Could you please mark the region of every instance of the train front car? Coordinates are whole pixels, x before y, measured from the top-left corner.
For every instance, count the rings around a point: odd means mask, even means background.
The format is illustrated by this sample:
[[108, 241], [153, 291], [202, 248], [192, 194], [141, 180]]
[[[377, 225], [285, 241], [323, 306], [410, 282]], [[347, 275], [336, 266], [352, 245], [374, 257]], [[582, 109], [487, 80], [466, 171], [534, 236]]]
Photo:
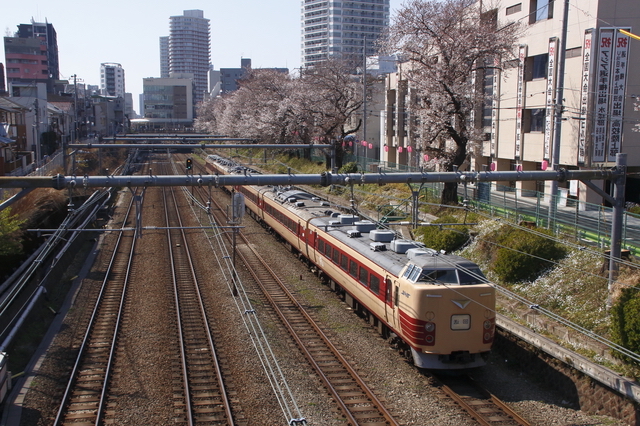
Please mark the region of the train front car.
[[484, 365], [494, 340], [495, 326], [495, 289], [489, 285], [477, 265], [470, 261], [458, 256], [442, 254], [430, 249], [410, 249], [407, 254], [409, 259], [398, 280], [396, 291], [397, 316], [404, 341], [410, 345], [415, 365], [427, 369], [461, 369], [478, 367]]

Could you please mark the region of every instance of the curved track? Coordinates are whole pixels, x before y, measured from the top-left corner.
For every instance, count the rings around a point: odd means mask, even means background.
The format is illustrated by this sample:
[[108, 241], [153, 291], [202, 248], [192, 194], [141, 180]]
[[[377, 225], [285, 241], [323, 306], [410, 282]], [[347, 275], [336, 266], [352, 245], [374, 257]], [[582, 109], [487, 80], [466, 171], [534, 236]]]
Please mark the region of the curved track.
[[481, 425], [486, 426], [529, 426], [529, 423], [506, 404], [490, 393], [469, 376], [453, 376], [435, 375], [434, 377], [439, 383], [443, 392]]
[[[275, 311], [335, 401], [342, 415], [348, 424], [363, 426], [398, 425], [384, 404], [351, 366], [321, 329], [298, 302], [275, 273], [252, 247], [244, 235], [240, 233], [236, 253], [247, 267]], [[227, 219], [220, 213], [226, 209], [219, 205], [211, 211], [216, 215], [218, 223], [224, 223]]]

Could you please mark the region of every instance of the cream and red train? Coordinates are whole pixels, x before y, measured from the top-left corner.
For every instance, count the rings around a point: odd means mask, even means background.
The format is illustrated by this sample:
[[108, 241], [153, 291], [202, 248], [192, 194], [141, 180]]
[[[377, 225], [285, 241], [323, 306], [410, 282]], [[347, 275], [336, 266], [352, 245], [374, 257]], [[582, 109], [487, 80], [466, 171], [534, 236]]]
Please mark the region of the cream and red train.
[[[333, 289], [344, 295], [346, 301], [357, 311], [367, 316], [373, 325], [419, 367], [430, 369], [457, 369], [483, 366], [493, 342], [495, 327], [495, 289], [487, 281], [476, 264], [459, 256], [439, 253], [413, 241], [398, 239], [393, 231], [380, 229], [373, 222], [361, 220], [356, 216], [329, 210], [328, 203], [299, 189], [280, 190], [270, 186], [238, 186], [235, 190], [245, 195], [245, 204], [252, 216], [280, 235], [295, 252], [326, 278]], [[239, 172], [238, 166], [217, 156], [210, 156], [208, 162], [215, 171], [222, 174]]]

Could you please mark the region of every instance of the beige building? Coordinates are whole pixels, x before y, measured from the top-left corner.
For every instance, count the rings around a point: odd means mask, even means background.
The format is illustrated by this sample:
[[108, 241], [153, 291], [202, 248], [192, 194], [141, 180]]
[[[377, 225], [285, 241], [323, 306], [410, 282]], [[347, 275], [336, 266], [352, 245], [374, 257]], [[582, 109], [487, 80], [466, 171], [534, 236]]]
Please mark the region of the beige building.
[[[619, 31], [623, 29], [635, 34], [640, 33], [640, 3], [636, 0], [590, 0], [571, 3], [568, 12], [563, 98], [558, 162], [559, 167], [572, 169], [614, 166], [616, 152], [626, 153], [630, 172], [640, 171], [640, 112], [634, 110], [634, 103], [640, 102], [640, 42]], [[555, 125], [555, 97], [558, 87], [564, 0], [501, 0], [484, 3], [485, 11], [490, 5], [496, 8], [500, 24], [518, 20], [526, 26], [518, 48], [519, 59], [505, 62], [495, 70], [489, 69], [475, 76], [478, 90], [495, 95], [487, 107], [478, 106], [474, 123], [482, 128], [485, 136], [477, 155], [471, 159], [471, 170], [493, 169], [498, 171], [521, 170], [541, 170], [552, 167], [555, 136], [558, 130]], [[411, 88], [398, 72], [387, 81], [387, 117], [394, 118], [386, 121], [386, 161], [404, 164], [424, 162], [417, 151], [420, 142], [410, 140], [410, 130], [406, 125], [410, 111]], [[559, 183], [573, 196], [583, 201], [598, 203], [602, 200], [579, 182]], [[498, 182], [522, 190], [525, 194], [531, 191], [549, 192], [549, 182]], [[406, 152], [411, 145], [414, 152]]]

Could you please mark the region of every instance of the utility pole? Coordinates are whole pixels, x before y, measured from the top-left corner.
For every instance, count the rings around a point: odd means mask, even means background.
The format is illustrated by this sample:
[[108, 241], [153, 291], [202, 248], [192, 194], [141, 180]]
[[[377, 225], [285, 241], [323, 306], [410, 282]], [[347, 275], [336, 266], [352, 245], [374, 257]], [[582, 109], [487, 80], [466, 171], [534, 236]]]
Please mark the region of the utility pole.
[[[561, 38], [558, 59], [559, 63], [558, 68], [558, 79], [556, 91], [555, 110], [555, 116], [554, 137], [552, 149], [552, 170], [557, 171], [559, 168], [559, 161], [561, 138], [561, 132], [563, 108], [563, 95], [566, 54], [569, 0], [564, 0], [564, 7]], [[550, 187], [550, 194], [551, 196], [549, 210], [549, 226], [551, 227], [556, 215], [558, 199], [557, 200], [558, 181], [552, 180]], [[548, 7], [552, 7], [551, 3]]]

